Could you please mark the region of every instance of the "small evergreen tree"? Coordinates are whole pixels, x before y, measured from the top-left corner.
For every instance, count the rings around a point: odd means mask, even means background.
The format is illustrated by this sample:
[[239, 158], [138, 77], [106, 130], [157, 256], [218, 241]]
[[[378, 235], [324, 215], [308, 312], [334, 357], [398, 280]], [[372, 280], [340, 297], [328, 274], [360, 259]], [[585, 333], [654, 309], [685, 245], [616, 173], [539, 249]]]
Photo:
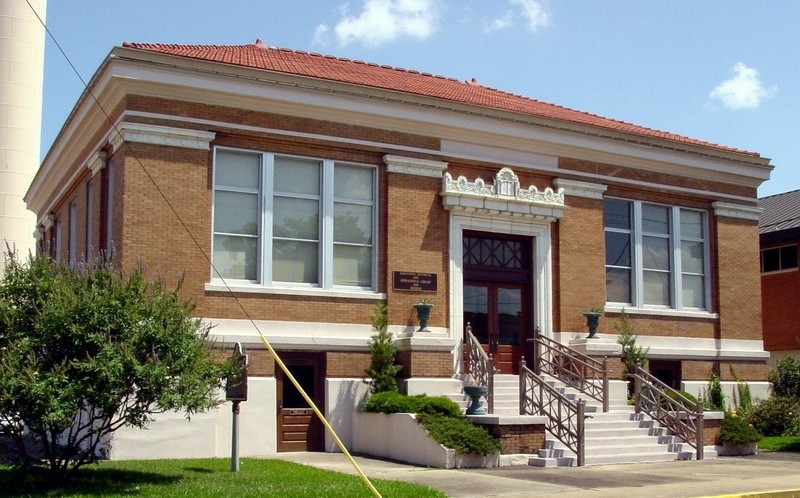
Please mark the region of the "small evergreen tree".
[[723, 390], [719, 376], [712, 372], [708, 387], [704, 391], [704, 408], [709, 410], [718, 411], [726, 411], [726, 397]]
[[[637, 337], [635, 334], [635, 325], [623, 308], [619, 321], [612, 324], [612, 327], [618, 334], [617, 342], [622, 346], [621, 358], [626, 367], [626, 374], [632, 374], [635, 370], [636, 365], [645, 366], [649, 349], [636, 345]], [[634, 381], [631, 379], [628, 384], [628, 397], [632, 396], [634, 392]]]
[[373, 329], [378, 333], [373, 335], [370, 343], [371, 361], [371, 366], [366, 372], [370, 379], [366, 382], [370, 383], [370, 389], [373, 394], [381, 392], [398, 390], [396, 378], [402, 366], [396, 364], [396, 356], [397, 350], [392, 335], [388, 330], [388, 311], [386, 305], [382, 303], [377, 303], [370, 316]]

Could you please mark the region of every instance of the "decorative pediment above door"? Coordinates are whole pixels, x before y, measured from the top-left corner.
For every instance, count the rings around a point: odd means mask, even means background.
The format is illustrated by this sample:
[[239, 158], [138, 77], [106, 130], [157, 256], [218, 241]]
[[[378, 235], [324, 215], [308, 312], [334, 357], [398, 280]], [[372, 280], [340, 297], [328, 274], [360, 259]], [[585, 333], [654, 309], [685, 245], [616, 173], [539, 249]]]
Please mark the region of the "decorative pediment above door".
[[533, 185], [526, 189], [521, 189], [518, 176], [509, 168], [503, 168], [496, 174], [494, 184], [486, 184], [480, 177], [471, 182], [463, 175], [454, 180], [448, 172], [444, 175], [441, 195], [443, 199], [443, 207], [449, 211], [501, 216], [519, 217], [552, 221], [563, 217], [564, 201], [564, 188], [554, 189], [547, 187], [541, 191]]

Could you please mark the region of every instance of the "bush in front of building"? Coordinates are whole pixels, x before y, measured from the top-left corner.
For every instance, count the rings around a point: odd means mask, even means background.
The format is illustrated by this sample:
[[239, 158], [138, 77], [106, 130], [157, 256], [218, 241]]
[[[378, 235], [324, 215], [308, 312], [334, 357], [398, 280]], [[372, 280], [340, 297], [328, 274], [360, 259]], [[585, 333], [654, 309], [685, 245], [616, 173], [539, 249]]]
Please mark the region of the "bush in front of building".
[[754, 427], [746, 419], [737, 416], [727, 411], [721, 425], [719, 436], [719, 442], [726, 442], [734, 444], [741, 445], [757, 442], [763, 438]]
[[207, 338], [209, 328], [192, 316], [194, 307], [179, 296], [179, 287], [170, 291], [159, 281], [149, 281], [140, 265], [124, 275], [110, 259], [99, 258], [71, 265], [56, 262], [40, 254], [23, 263], [9, 256], [5, 268], [5, 276], [0, 285], [0, 421], [7, 426], [25, 428], [12, 434], [23, 466], [43, 463], [48, 466], [53, 482], [65, 482], [81, 466], [104, 456], [113, 432], [124, 426], [146, 428], [154, 414], [169, 411], [182, 411], [190, 415], [218, 405], [215, 394], [221, 387], [223, 379], [234, 373], [231, 363], [222, 359]]
[[386, 392], [373, 394], [367, 401], [364, 408], [365, 412], [382, 413], [416, 413], [418, 422], [422, 424], [434, 440], [447, 447], [455, 449], [459, 453], [472, 453], [483, 455], [495, 453], [500, 450], [500, 443], [483, 428], [473, 424], [462, 414], [459, 405], [453, 401], [441, 396], [432, 397], [423, 394], [413, 396], [409, 396], [396, 392]]
[[798, 431], [800, 427], [800, 418], [798, 418], [798, 412], [799, 406], [796, 398], [787, 396], [776, 396], [775, 395], [757, 403], [752, 413], [752, 424], [758, 432], [766, 436], [791, 436], [800, 435]]
[[772, 394], [779, 396], [789, 396], [800, 400], [800, 361], [787, 356], [778, 361], [777, 365], [769, 373], [768, 379], [772, 386]]

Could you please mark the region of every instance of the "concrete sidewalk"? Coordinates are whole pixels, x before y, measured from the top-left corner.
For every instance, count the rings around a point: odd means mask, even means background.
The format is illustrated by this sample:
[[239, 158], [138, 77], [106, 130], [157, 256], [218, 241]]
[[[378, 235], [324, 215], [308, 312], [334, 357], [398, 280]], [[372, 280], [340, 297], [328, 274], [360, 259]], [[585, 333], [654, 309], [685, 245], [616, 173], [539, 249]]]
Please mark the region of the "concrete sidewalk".
[[[763, 453], [750, 457], [724, 457], [699, 462], [689, 461], [643, 464], [625, 464], [569, 468], [506, 467], [491, 469], [442, 470], [418, 467], [364, 457], [356, 457], [356, 461], [369, 478], [402, 480], [437, 488], [452, 498], [467, 497], [601, 497], [605, 496], [646, 498], [669, 497], [696, 497], [758, 493], [782, 490], [797, 490], [768, 496], [779, 497], [800, 496], [800, 453]], [[346, 456], [339, 453], [284, 453], [277, 457], [281, 459], [345, 473], [356, 474]]]

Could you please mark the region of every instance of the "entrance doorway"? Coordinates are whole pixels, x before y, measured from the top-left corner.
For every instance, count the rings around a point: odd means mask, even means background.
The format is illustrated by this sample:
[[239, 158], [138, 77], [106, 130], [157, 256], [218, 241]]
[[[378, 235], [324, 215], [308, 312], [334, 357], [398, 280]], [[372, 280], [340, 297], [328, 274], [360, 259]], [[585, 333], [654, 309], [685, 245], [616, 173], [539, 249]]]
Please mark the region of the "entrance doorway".
[[532, 336], [532, 246], [530, 237], [504, 235], [465, 231], [463, 237], [463, 260], [464, 272], [463, 295], [463, 323], [471, 326], [472, 332], [488, 354], [492, 355], [495, 367], [503, 373], [518, 373], [518, 364], [526, 339]]
[[[277, 427], [278, 431], [277, 448], [279, 452], [324, 451], [324, 429], [321, 422], [289, 378], [276, 366], [277, 410]], [[289, 370], [317, 407], [323, 410], [324, 404], [323, 373], [324, 358], [322, 354], [304, 353], [288, 353], [281, 355]]]

